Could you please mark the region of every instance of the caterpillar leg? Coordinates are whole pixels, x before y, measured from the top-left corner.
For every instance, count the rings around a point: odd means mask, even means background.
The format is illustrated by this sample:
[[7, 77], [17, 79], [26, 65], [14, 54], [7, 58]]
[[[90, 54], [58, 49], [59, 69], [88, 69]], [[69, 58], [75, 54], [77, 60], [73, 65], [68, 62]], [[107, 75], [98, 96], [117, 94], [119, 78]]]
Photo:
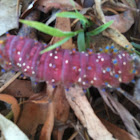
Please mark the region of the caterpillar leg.
[[32, 89], [35, 93], [39, 93], [40, 92], [44, 89], [45, 85], [45, 82], [36, 82], [32, 77], [31, 80]]

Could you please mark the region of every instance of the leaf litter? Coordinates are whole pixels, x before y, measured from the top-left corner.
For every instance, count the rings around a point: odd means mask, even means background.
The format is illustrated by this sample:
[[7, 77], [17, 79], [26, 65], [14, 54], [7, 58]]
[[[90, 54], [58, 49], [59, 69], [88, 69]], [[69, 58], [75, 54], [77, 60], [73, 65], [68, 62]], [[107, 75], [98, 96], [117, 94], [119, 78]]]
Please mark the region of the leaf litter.
[[[138, 121], [135, 116], [139, 114], [136, 107], [139, 106], [139, 101], [135, 106], [132, 105], [134, 109], [132, 110], [129, 108], [123, 106], [123, 102], [119, 102], [118, 99], [122, 101], [123, 95], [131, 101], [139, 100], [139, 78], [135, 86], [134, 95], [127, 95], [132, 93], [129, 91], [125, 95], [115, 93], [115, 97], [109, 93], [103, 92], [99, 88], [99, 92], [93, 88], [90, 89], [90, 94], [87, 101], [86, 95], [80, 87], [71, 87], [69, 91], [65, 91], [63, 87], [59, 86], [54, 88], [47, 84], [45, 92], [45, 90], [37, 94], [34, 93], [31, 88], [30, 83], [26, 78], [26, 80], [22, 79], [13, 81], [13, 83], [5, 89], [5, 93], [1, 94], [1, 100], [8, 103], [12, 105], [12, 111], [14, 116], [14, 120], [19, 128], [31, 139], [37, 138], [41, 140], [50, 140], [52, 135], [54, 139], [58, 139], [62, 140], [65, 135], [67, 140], [71, 135], [78, 139], [78, 136], [82, 136], [79, 138], [89, 139], [91, 138], [96, 140], [101, 139], [107, 138], [112, 140], [114, 135], [116, 139], [137, 139], [139, 137], [139, 129], [140, 125]], [[76, 28], [82, 29], [81, 28], [80, 22], [73, 19], [67, 18], [54, 17], [49, 21], [53, 12], [57, 11], [57, 9], [64, 11], [75, 10], [75, 9], [79, 10], [87, 11], [84, 13], [85, 17], [92, 17], [91, 21], [96, 25], [92, 27], [100, 26], [101, 24], [113, 19], [114, 21], [110, 28], [106, 29], [99, 37], [104, 38], [108, 38], [106, 42], [100, 43], [100, 47], [104, 46], [104, 44], [111, 45], [115, 43], [118, 48], [130, 46], [127, 48], [130, 52], [133, 48], [128, 37], [124, 33], [128, 33], [136, 26], [135, 13], [137, 11], [136, 6], [138, 3], [138, 1], [122, 0], [124, 1], [117, 2], [113, 0], [107, 0], [103, 1], [95, 0], [92, 2], [88, 0], [88, 4], [83, 0], [77, 0], [75, 3], [75, 8], [73, 6], [72, 1], [61, 0], [36, 0], [33, 5], [31, 9], [25, 8], [22, 17], [26, 17], [27, 16], [37, 9], [45, 13], [40, 13], [37, 17], [29, 16], [31, 20], [36, 20], [48, 22], [51, 27], [54, 27], [62, 31], [74, 32]], [[95, 104], [99, 98], [99, 94], [100, 93], [104, 101], [115, 114], [119, 115], [125, 125], [121, 124], [124, 130], [120, 130], [117, 123], [114, 125], [107, 122], [97, 117], [98, 113], [95, 112], [92, 106]], [[17, 12], [14, 8], [20, 6], [15, 4], [11, 9], [15, 12], [12, 14], [2, 16], [1, 18], [3, 22], [2, 25], [0, 24], [1, 29], [3, 29], [0, 33], [3, 34], [10, 30], [11, 34], [15, 34], [18, 30], [11, 30], [18, 27], [17, 16]], [[41, 37], [46, 39], [48, 44], [55, 44], [63, 38], [53, 37], [49, 40], [47, 39], [48, 35], [41, 33], [37, 33], [29, 27], [27, 32], [23, 31], [28, 27], [26, 25], [22, 30], [22, 35], [30, 37], [32, 33], [35, 33], [37, 38], [41, 40]], [[76, 48], [76, 38], [74, 37], [62, 45], [62, 48], [67, 49]], [[99, 117], [102, 117], [110, 122], [109, 117], [110, 116], [106, 115], [108, 109], [101, 113], [103, 114]], [[94, 42], [89, 46], [97, 49], [96, 43], [97, 45], [98, 40], [94, 39]], [[12, 27], [3, 28], [3, 24], [8, 25], [9, 21], [11, 23]], [[68, 128], [69, 131], [72, 127], [72, 132], [70, 136], [66, 132]], [[79, 119], [82, 124], [78, 124], [79, 129], [75, 129], [77, 125]], [[17, 103], [17, 99], [23, 109], [20, 111], [19, 104]], [[89, 5], [91, 7], [86, 10], [85, 6]], [[12, 15], [14, 15], [13, 20], [9, 18]], [[42, 125], [41, 129], [39, 132], [38, 127]], [[122, 136], [117, 133], [116, 128]], [[136, 36], [132, 34], [128, 35], [136, 37]], [[68, 122], [72, 122], [73, 126]], [[70, 110], [70, 106], [71, 107], [73, 111]], [[6, 137], [5, 133], [2, 134]], [[42, 17], [38, 16], [42, 14]], [[90, 32], [93, 29], [89, 29]], [[101, 110], [98, 107], [97, 110]], [[12, 134], [16, 133], [12, 131]], [[3, 132], [8, 129], [6, 128]], [[42, 36], [37, 36], [39, 34]], [[16, 89], [16, 84], [18, 86]], [[74, 117], [71, 116], [72, 113]], [[26, 7], [29, 5], [28, 3]], [[75, 24], [71, 23], [75, 22]], [[20, 134], [20, 130], [18, 130]]]

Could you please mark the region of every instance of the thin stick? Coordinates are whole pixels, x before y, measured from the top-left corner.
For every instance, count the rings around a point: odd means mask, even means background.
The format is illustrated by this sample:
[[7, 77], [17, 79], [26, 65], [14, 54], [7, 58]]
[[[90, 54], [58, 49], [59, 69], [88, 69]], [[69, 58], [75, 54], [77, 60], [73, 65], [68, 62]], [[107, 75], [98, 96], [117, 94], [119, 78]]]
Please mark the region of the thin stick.
[[19, 72], [15, 75], [6, 83], [0, 88], [0, 93], [8, 87], [17, 77], [21, 75], [21, 72]]
[[73, 140], [78, 134], [78, 132], [74, 132], [68, 140]]

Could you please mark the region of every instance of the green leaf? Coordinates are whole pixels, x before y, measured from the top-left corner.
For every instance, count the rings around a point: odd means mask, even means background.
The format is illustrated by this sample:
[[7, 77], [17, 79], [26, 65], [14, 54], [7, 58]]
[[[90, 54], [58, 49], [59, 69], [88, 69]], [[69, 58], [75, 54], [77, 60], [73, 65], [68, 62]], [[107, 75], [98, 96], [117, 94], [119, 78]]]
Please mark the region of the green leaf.
[[85, 38], [84, 32], [82, 32], [78, 34], [78, 38], [77, 40], [78, 48], [79, 52], [86, 51]]
[[85, 24], [89, 24], [89, 22], [82, 14], [77, 11], [75, 12], [65, 12], [57, 13], [56, 16], [60, 17], [71, 18], [78, 19], [84, 23]]
[[35, 21], [24, 20], [20, 20], [20, 22], [25, 24], [38, 30], [44, 33], [48, 34], [52, 36], [59, 37], [63, 37], [74, 36], [78, 34], [80, 32], [82, 32], [80, 30], [75, 32], [68, 32], [62, 31], [58, 29], [51, 27], [39, 22]]
[[140, 44], [134, 43], [135, 42], [131, 42], [131, 43], [135, 48], [140, 49]]
[[136, 50], [133, 50], [139, 55], [140, 57], [140, 52]]
[[49, 51], [54, 49], [58, 47], [66, 42], [71, 38], [72, 38], [72, 36], [68, 36], [70, 37], [67, 37], [63, 39], [60, 41], [59, 41], [56, 43], [41, 51], [40, 54], [42, 54]]
[[90, 36], [86, 36], [86, 48], [90, 48]]
[[87, 33], [87, 36], [92, 36], [97, 35], [109, 27], [114, 21], [112, 20], [106, 23], [91, 31]]

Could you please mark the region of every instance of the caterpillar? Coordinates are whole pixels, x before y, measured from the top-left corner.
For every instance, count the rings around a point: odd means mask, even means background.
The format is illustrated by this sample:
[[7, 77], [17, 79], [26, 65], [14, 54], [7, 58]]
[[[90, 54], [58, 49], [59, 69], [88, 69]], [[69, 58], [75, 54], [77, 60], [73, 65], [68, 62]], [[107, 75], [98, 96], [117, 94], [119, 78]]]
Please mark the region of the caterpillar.
[[67, 88], [73, 85], [73, 84], [77, 84], [83, 87], [83, 88], [87, 88], [93, 85], [95, 87], [104, 87], [109, 86], [114, 87], [118, 87], [121, 82], [126, 83], [130, 82], [135, 76], [140, 74], [140, 65], [135, 60], [134, 56], [129, 54], [125, 51], [121, 51], [110, 53], [112, 52], [107, 52], [93, 53], [92, 51], [86, 52], [78, 52], [75, 50], [68, 50], [58, 49], [52, 50], [43, 54], [40, 54], [40, 51], [46, 48], [46, 44], [31, 39], [13, 35], [8, 35], [6, 40], [0, 43], [0, 65], [6, 69], [12, 69], [18, 71], [22, 71], [24, 74], [33, 78], [37, 81], [45, 81], [53, 85], [62, 84]]

